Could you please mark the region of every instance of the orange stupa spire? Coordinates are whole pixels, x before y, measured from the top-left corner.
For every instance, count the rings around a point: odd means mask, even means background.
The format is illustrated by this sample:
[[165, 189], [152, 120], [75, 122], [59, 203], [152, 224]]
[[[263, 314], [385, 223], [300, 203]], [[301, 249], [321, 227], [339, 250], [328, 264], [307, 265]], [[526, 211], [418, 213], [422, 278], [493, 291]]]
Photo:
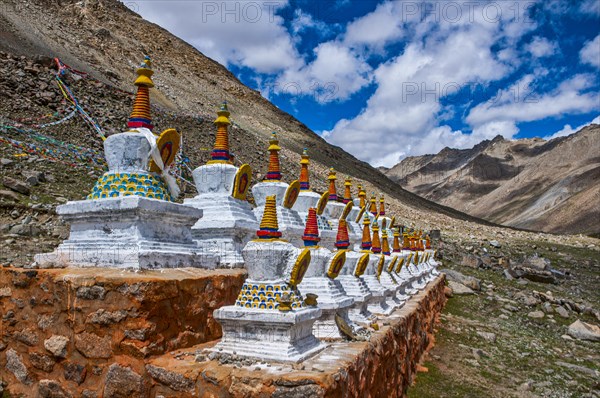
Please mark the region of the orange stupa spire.
[[428, 236], [427, 234], [425, 238], [426, 242], [426, 249], [431, 249], [431, 242], [429, 234]]
[[228, 126], [230, 125], [229, 114], [227, 103], [225, 100], [221, 105], [220, 109], [217, 113], [218, 116], [214, 122], [217, 127], [216, 137], [214, 146], [211, 152], [211, 159], [207, 164], [222, 163], [232, 163], [232, 157], [230, 153], [229, 146]]
[[277, 136], [275, 132], [272, 132], [272, 137], [268, 144], [270, 144], [268, 149], [269, 153], [269, 160], [268, 171], [265, 178], [265, 181], [281, 181], [281, 173], [280, 169], [279, 156], [278, 152], [281, 150]]
[[347, 222], [344, 218], [339, 220], [338, 228], [335, 245], [338, 250], [344, 250], [348, 249], [349, 245], [350, 245], [348, 231]]
[[302, 237], [305, 247], [316, 246], [320, 240], [317, 219], [316, 208], [309, 208], [308, 213], [304, 234]]
[[260, 229], [256, 232], [259, 239], [279, 239], [282, 235], [278, 228], [278, 223], [276, 207], [276, 195], [266, 196], [266, 200], [263, 214], [260, 225]]
[[151, 62], [150, 57], [146, 56], [144, 60], [136, 72], [138, 76], [134, 84], [137, 86], [137, 92], [134, 100], [133, 109], [128, 120], [127, 126], [132, 129], [139, 128], [146, 128], [152, 130], [153, 128], [150, 111], [150, 100], [149, 89], [155, 86], [151, 78], [154, 73], [151, 68]]
[[385, 204], [384, 197], [385, 196], [381, 195], [380, 200], [380, 204], [379, 215], [381, 216], [385, 216]]
[[400, 231], [400, 227], [396, 227], [394, 230], [393, 235], [393, 246], [392, 248], [393, 252], [397, 253], [401, 251], [400, 242], [399, 243]]
[[369, 228], [370, 222], [369, 217], [365, 214], [363, 221], [363, 234], [362, 238], [361, 247], [362, 251], [370, 251], [372, 246], [371, 238], [370, 227]]
[[410, 241], [408, 234], [409, 233], [404, 232], [403, 235], [403, 250], [411, 250], [411, 246]]
[[333, 202], [337, 201], [337, 192], [335, 183], [337, 179], [335, 170], [332, 168], [330, 168], [328, 179], [329, 181], [329, 196], [328, 200]]
[[345, 190], [344, 192], [343, 203], [346, 204], [350, 202], [352, 202], [352, 195], [351, 190], [352, 184], [351, 180], [349, 176], [347, 176], [344, 183]]
[[391, 253], [388, 238], [387, 229], [384, 228], [382, 231], [382, 253], [385, 255], [390, 255]]
[[308, 167], [309, 163], [309, 158], [306, 147], [304, 148], [301, 161], [300, 162], [301, 167], [300, 172], [299, 185], [300, 183], [300, 191], [310, 191], [309, 171]]
[[359, 191], [358, 196], [360, 201], [359, 203], [359, 207], [362, 209], [366, 204], [366, 193], [362, 186], [363, 185], [358, 185], [358, 189]]
[[373, 194], [370, 200], [370, 204], [369, 211], [373, 216], [377, 217], [378, 213], [376, 203], [376, 197], [374, 193]]
[[382, 250], [381, 245], [379, 234], [379, 226], [377, 222], [377, 220], [375, 220], [373, 224], [372, 231], [373, 236], [372, 239], [372, 244], [371, 251], [376, 254], [380, 254]]

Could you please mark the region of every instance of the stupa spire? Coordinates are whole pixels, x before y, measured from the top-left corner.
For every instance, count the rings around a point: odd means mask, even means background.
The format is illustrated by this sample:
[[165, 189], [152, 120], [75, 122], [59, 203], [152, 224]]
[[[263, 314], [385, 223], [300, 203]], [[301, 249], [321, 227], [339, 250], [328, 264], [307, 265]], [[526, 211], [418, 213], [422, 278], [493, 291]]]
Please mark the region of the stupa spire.
[[279, 239], [283, 234], [279, 231], [276, 207], [276, 195], [266, 196], [266, 200], [262, 219], [260, 224], [260, 228], [256, 233], [259, 239]]
[[208, 164], [223, 163], [232, 163], [233, 157], [230, 153], [229, 146], [228, 126], [230, 125], [229, 117], [230, 113], [227, 106], [227, 101], [222, 102], [220, 109], [217, 113], [218, 116], [214, 122], [217, 127], [216, 137], [214, 146], [211, 152], [211, 160], [207, 162]]
[[269, 160], [268, 171], [264, 181], [281, 181], [281, 175], [279, 159], [279, 155], [278, 153], [281, 149], [276, 133], [272, 131], [272, 137], [268, 144], [270, 144], [268, 149], [269, 153]]
[[365, 214], [363, 221], [363, 234], [362, 238], [361, 247], [362, 251], [370, 251], [372, 246], [370, 229], [369, 224], [370, 226], [370, 221], [369, 217]]
[[304, 229], [304, 234], [302, 237], [305, 247], [317, 246], [319, 241], [320, 241], [319, 232], [316, 214], [316, 208], [309, 208], [308, 213], [305, 230]]
[[139, 128], [147, 128], [152, 130], [153, 128], [150, 111], [150, 100], [149, 89], [155, 86], [151, 78], [154, 72], [151, 68], [151, 59], [147, 55], [136, 72], [138, 76], [134, 84], [137, 88], [136, 96], [134, 100], [133, 109], [128, 120], [127, 126], [132, 129]]
[[382, 251], [380, 238], [379, 235], [379, 226], [377, 222], [377, 220], [375, 220], [374, 224], [373, 222], [372, 233], [373, 237], [372, 238], [372, 244], [371, 251], [376, 254], [378, 254]]
[[336, 202], [338, 197], [337, 198], [337, 194], [336, 185], [335, 184], [337, 179], [336, 174], [334, 168], [330, 168], [328, 179], [329, 181], [329, 201]]
[[374, 217], [377, 217], [378, 213], [376, 203], [376, 197], [374, 192], [370, 200], [370, 204], [369, 211]]
[[349, 176], [347, 176], [344, 183], [345, 190], [344, 192], [343, 203], [346, 204], [350, 202], [352, 202], [352, 195], [351, 190], [352, 184], [351, 180]]
[[309, 171], [308, 166], [310, 162], [306, 147], [304, 148], [301, 161], [300, 162], [301, 167], [299, 180], [300, 186], [300, 191], [310, 191]]
[[411, 245], [410, 240], [408, 235], [409, 234], [405, 232], [403, 235], [403, 250], [411, 250]]
[[366, 193], [362, 186], [363, 185], [358, 185], [358, 189], [359, 191], [358, 196], [360, 201], [359, 203], [359, 207], [362, 209], [366, 204]]
[[388, 238], [387, 229], [385, 228], [383, 228], [382, 233], [382, 253], [385, 255], [389, 255], [391, 254], [390, 249]]
[[379, 201], [380, 202], [379, 206], [379, 216], [385, 216], [385, 202], [384, 197], [382, 194]]
[[349, 245], [350, 245], [348, 231], [347, 222], [344, 218], [339, 220], [338, 228], [335, 245], [338, 250], [344, 250], [348, 249]]
[[400, 229], [401, 228], [397, 227], [395, 229], [394, 227], [393, 238], [393, 246], [392, 248], [393, 252], [397, 253], [401, 251], [400, 243], [399, 241], [400, 233]]
[[428, 236], [427, 234], [425, 238], [426, 242], [426, 249], [431, 249], [431, 242], [429, 234]]

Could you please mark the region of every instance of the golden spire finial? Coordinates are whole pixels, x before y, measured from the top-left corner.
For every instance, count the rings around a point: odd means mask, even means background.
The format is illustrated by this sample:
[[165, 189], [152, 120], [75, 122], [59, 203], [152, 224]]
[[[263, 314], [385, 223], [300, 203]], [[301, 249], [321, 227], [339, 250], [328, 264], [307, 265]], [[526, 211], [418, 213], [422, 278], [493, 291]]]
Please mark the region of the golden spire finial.
[[362, 238], [361, 247], [362, 251], [370, 251], [372, 246], [370, 229], [369, 224], [370, 226], [370, 220], [367, 214], [364, 215], [363, 224], [363, 234]]
[[227, 102], [223, 100], [220, 109], [217, 113], [218, 116], [214, 122], [217, 126], [217, 130], [215, 142], [213, 149], [211, 152], [211, 160], [207, 162], [208, 164], [223, 163], [231, 163], [232, 157], [229, 150], [229, 146], [228, 127], [230, 123], [229, 117], [230, 113], [227, 106]]
[[301, 167], [299, 180], [300, 186], [300, 191], [310, 191], [309, 171], [308, 167], [310, 162], [309, 161], [309, 157], [307, 152], [307, 148], [304, 148], [301, 161], [300, 162]]
[[372, 231], [373, 235], [372, 240], [372, 245], [371, 250], [373, 253], [377, 254], [381, 253], [381, 244], [379, 234], [379, 226], [376, 220], [373, 224]]
[[343, 201], [344, 205], [345, 204], [352, 202], [352, 195], [351, 190], [352, 184], [351, 180], [349, 176], [347, 176], [344, 183], [345, 189]]
[[376, 203], [376, 197], [374, 192], [370, 200], [370, 204], [369, 211], [373, 216], [377, 217], [378, 215], [378, 213]]
[[359, 207], [362, 209], [366, 204], [366, 193], [362, 186], [363, 185], [358, 185], [358, 189], [359, 191], [358, 196], [360, 201], [359, 203]]
[[329, 171], [329, 177], [328, 175], [329, 185], [329, 201], [337, 201], [337, 192], [335, 183], [337, 179], [336, 174], [336, 173], [333, 167], [331, 167]]
[[282, 148], [278, 145], [279, 143], [276, 133], [272, 131], [272, 136], [269, 142], [269, 146], [268, 150], [270, 154], [269, 159], [268, 171], [265, 178], [265, 181], [281, 181], [281, 173], [280, 168], [279, 157], [278, 153]]
[[151, 68], [151, 61], [149, 56], [146, 56], [144, 61], [136, 71], [138, 76], [134, 84], [137, 88], [136, 96], [134, 100], [133, 109], [128, 120], [127, 126], [132, 129], [139, 128], [147, 128], [152, 130], [153, 128], [150, 111], [150, 102], [149, 89], [155, 86], [151, 78], [154, 73]]
[[385, 196], [381, 195], [380, 200], [380, 207], [379, 214], [380, 216], [384, 216], [385, 214], [385, 204], [384, 197]]
[[263, 214], [260, 225], [260, 229], [256, 232], [259, 239], [277, 239], [281, 237], [282, 233], [278, 229], [278, 223], [276, 207], [276, 195], [266, 196], [266, 200]]

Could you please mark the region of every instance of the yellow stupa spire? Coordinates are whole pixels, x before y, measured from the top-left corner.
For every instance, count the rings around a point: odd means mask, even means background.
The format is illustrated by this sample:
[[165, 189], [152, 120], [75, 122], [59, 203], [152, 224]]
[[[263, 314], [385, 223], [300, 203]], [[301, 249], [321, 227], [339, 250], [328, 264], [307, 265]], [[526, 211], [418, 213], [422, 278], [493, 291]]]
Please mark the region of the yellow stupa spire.
[[260, 229], [256, 232], [259, 239], [277, 239], [281, 237], [282, 233], [278, 229], [278, 223], [276, 207], [276, 195], [270, 195], [272, 196], [267, 196], [261, 221], [260, 225]]
[[360, 201], [359, 203], [359, 207], [362, 209], [366, 204], [366, 193], [362, 186], [363, 185], [358, 185], [358, 189], [359, 191], [358, 196]]
[[370, 200], [370, 204], [369, 211], [373, 216], [377, 217], [378, 213], [376, 203], [376, 197], [374, 192]]
[[336, 186], [335, 184], [337, 179], [335, 169], [330, 167], [328, 179], [329, 181], [329, 196], [328, 200], [333, 202], [337, 201], [337, 193]]
[[372, 231], [373, 235], [372, 240], [372, 244], [371, 251], [376, 254], [382, 253], [381, 252], [381, 244], [379, 234], [379, 226], [377, 221], [376, 219], [373, 223]]
[[127, 124], [130, 129], [143, 128], [153, 129], [150, 111], [150, 102], [149, 89], [155, 86], [151, 78], [154, 72], [151, 68], [151, 59], [147, 55], [144, 60], [136, 72], [138, 76], [134, 84], [137, 88], [136, 96], [134, 100], [133, 109], [128, 120]]
[[269, 153], [269, 160], [268, 171], [264, 181], [281, 181], [281, 175], [279, 159], [279, 155], [278, 153], [281, 149], [276, 133], [272, 131], [272, 137], [268, 144], [270, 144], [268, 149]]
[[385, 255], [389, 255], [391, 254], [390, 249], [388, 238], [387, 230], [384, 226], [384, 228], [382, 228], [382, 253]]
[[351, 180], [349, 176], [347, 176], [344, 183], [345, 190], [344, 192], [343, 203], [346, 204], [352, 202], [352, 195], [351, 190], [352, 184]]
[[392, 251], [396, 253], [401, 251], [400, 242], [399, 243], [400, 231], [400, 227], [396, 227], [394, 230], [393, 235], [393, 244]]
[[214, 122], [217, 127], [216, 137], [214, 146], [211, 152], [211, 160], [207, 162], [208, 164], [223, 163], [232, 163], [232, 159], [229, 148], [228, 126], [231, 124], [229, 119], [230, 113], [227, 106], [227, 101], [222, 102], [220, 109], [217, 113], [218, 116]]
[[308, 167], [310, 162], [306, 147], [304, 148], [300, 163], [301, 167], [299, 181], [300, 187], [300, 191], [310, 191], [309, 171]]
[[384, 216], [385, 214], [385, 202], [384, 197], [385, 196], [381, 195], [380, 199], [379, 216]]
[[363, 221], [363, 233], [361, 245], [361, 248], [363, 252], [370, 252], [372, 245], [371, 238], [371, 234], [369, 224], [370, 226], [370, 221], [369, 216], [365, 214]]

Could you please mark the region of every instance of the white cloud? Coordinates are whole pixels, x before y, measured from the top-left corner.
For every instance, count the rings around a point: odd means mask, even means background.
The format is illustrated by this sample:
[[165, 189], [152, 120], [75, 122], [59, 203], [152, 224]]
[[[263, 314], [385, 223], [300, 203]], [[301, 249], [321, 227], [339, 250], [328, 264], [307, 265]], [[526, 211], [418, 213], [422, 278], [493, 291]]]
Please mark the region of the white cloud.
[[296, 95], [306, 95], [313, 96], [317, 102], [322, 103], [346, 99], [351, 95], [358, 91], [370, 82], [371, 67], [361, 57], [339, 42], [331, 41], [320, 44], [315, 50], [315, 58], [312, 62], [297, 69], [288, 69], [278, 77], [274, 92], [285, 92]]
[[553, 139], [558, 137], [567, 136], [572, 134], [591, 124], [600, 124], [600, 115], [599, 115], [591, 121], [582, 125], [579, 126], [573, 129], [569, 124], [564, 125], [564, 127], [560, 130], [552, 134], [545, 137], [544, 138], [548, 140]]
[[[585, 74], [580, 74], [561, 83], [556, 89], [544, 94], [536, 94], [529, 86], [532, 76], [528, 75], [515, 85], [505, 90], [500, 90], [495, 98], [498, 100], [481, 103], [471, 109], [466, 119], [470, 125], [476, 126], [495, 121], [524, 122], [538, 120], [567, 113], [585, 113], [597, 109], [599, 101], [598, 93], [592, 92], [581, 92], [589, 87], [593, 76]], [[514, 87], [525, 87], [518, 90]]]
[[402, 37], [403, 33], [402, 28], [402, 20], [398, 15], [396, 8], [399, 4], [396, 2], [386, 2], [378, 5], [374, 11], [359, 18], [348, 24], [344, 37], [344, 43], [351, 47], [358, 47], [363, 46], [370, 51], [381, 51], [385, 45]]
[[139, 12], [145, 19], [157, 23], [178, 36], [183, 38], [206, 55], [225, 65], [234, 64], [249, 67], [260, 73], [276, 73], [288, 68], [298, 67], [302, 60], [295, 47], [292, 39], [284, 25], [284, 19], [276, 14], [276, 10], [287, 6], [287, 1], [267, 2], [246, 2], [236, 1], [230, 2], [167, 0], [138, 1]]
[[587, 14], [594, 16], [596, 16], [600, 15], [600, 2], [597, 0], [584, 0], [586, 1], [582, 1], [579, 8], [582, 13]]
[[557, 52], [558, 48], [558, 44], [556, 42], [552, 42], [546, 38], [537, 36], [527, 45], [525, 47], [527, 51], [537, 58], [541, 58], [546, 57], [553, 55]]
[[581, 62], [589, 64], [594, 66], [600, 69], [600, 34], [592, 40], [586, 43], [579, 53], [579, 55]]

